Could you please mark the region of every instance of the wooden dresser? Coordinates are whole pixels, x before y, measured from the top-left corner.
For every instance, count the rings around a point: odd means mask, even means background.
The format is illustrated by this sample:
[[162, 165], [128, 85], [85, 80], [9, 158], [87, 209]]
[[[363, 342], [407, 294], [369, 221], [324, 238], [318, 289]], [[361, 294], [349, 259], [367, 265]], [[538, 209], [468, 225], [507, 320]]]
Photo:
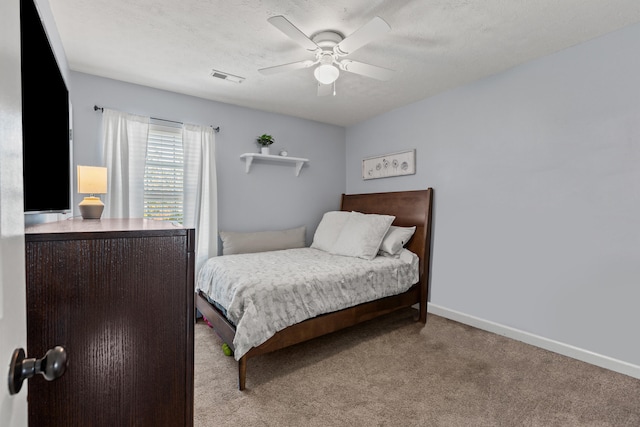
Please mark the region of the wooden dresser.
[[73, 219], [27, 227], [25, 231], [27, 295], [27, 356], [39, 358], [56, 345], [65, 347], [68, 357], [67, 369], [63, 376], [49, 383], [39, 374], [28, 381], [29, 426], [193, 426], [194, 298], [194, 230], [164, 222], [139, 219], [113, 219], [91, 220]]

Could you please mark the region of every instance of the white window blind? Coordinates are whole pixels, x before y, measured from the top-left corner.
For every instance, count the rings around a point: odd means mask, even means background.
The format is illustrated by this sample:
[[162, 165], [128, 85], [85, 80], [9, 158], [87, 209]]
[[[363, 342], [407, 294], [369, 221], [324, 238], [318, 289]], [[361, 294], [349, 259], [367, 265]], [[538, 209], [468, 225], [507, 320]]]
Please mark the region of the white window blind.
[[144, 178], [144, 217], [154, 219], [178, 222], [182, 224], [184, 220], [183, 198], [184, 178], [184, 156], [181, 127], [170, 126], [170, 123], [162, 124], [150, 122], [149, 128]]

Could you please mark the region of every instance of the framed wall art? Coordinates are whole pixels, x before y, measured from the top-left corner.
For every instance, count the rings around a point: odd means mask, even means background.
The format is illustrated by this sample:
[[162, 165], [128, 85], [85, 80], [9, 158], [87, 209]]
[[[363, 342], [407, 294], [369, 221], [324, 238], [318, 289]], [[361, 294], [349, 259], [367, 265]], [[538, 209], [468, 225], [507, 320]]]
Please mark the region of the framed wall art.
[[415, 155], [416, 149], [406, 151], [393, 153], [380, 156], [372, 157], [363, 159], [362, 164], [362, 176], [363, 180], [416, 174], [415, 163]]

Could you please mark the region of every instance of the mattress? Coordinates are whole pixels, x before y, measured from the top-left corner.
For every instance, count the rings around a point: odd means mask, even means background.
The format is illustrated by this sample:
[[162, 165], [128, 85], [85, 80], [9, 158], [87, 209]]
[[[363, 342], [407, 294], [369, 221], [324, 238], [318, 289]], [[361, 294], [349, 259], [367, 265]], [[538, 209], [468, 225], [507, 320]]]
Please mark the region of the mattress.
[[206, 261], [198, 274], [195, 291], [201, 291], [224, 310], [229, 321], [237, 327], [233, 343], [235, 350], [234, 355], [237, 361], [251, 348], [258, 346], [282, 329], [310, 318], [389, 296], [403, 293], [419, 280], [419, 259], [415, 254], [405, 249], [396, 257], [378, 256], [371, 260], [331, 254], [321, 250], [309, 247], [257, 253], [226, 255], [212, 258]]

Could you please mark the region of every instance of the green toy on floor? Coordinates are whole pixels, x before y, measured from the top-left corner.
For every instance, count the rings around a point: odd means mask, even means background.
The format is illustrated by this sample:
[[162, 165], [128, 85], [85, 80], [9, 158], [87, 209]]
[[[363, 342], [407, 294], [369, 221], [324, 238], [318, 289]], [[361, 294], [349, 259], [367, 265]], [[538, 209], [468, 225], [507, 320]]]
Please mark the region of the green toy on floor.
[[227, 343], [223, 343], [222, 346], [223, 353], [227, 356], [233, 356], [233, 350], [229, 347]]

